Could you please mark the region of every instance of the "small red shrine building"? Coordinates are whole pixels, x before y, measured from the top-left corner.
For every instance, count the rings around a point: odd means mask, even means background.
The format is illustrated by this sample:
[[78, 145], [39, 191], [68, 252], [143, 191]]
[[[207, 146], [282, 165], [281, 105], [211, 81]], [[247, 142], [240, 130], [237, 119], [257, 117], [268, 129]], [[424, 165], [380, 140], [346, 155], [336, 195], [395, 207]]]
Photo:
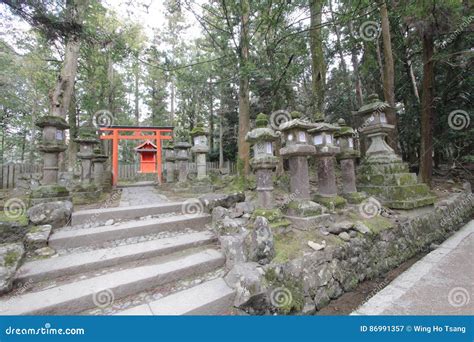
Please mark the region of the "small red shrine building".
[[135, 148], [135, 150], [140, 156], [140, 168], [138, 172], [143, 173], [156, 173], [157, 159], [156, 161], [157, 151], [157, 146], [148, 140]]

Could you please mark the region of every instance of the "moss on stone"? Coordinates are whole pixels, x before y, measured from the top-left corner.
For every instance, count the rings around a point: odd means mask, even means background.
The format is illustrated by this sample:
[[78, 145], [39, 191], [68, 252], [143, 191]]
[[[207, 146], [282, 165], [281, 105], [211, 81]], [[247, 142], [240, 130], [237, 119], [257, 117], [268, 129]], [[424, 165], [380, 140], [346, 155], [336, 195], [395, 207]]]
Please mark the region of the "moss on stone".
[[58, 185], [48, 185], [44, 186], [41, 186], [33, 190], [31, 194], [31, 198], [48, 198], [61, 197], [65, 197], [69, 196], [69, 191], [64, 186]]
[[347, 202], [342, 196], [326, 197], [318, 195], [316, 195], [312, 197], [314, 201], [328, 208], [334, 207], [335, 208], [343, 208], [346, 204]]
[[0, 214], [0, 222], [15, 223], [19, 224], [20, 226], [24, 226], [28, 225], [28, 218], [26, 214], [26, 212], [21, 213], [21, 215], [17, 215], [17, 212], [13, 215], [6, 214], [5, 211], [1, 211]]
[[4, 258], [4, 266], [6, 267], [10, 267], [14, 265], [18, 260], [20, 256], [18, 252], [11, 250], [7, 252]]

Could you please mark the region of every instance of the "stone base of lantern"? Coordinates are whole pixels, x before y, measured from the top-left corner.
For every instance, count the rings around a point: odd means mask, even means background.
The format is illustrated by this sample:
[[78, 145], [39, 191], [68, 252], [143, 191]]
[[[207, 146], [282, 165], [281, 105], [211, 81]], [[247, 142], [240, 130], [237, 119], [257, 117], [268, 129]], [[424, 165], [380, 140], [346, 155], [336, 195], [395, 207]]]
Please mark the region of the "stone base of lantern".
[[317, 228], [318, 226], [327, 222], [330, 216], [329, 214], [324, 213], [325, 208], [319, 204], [309, 200], [298, 199], [290, 202], [287, 207], [285, 218], [292, 222], [293, 226], [298, 229], [303, 230], [311, 230]]
[[194, 193], [210, 193], [214, 191], [214, 188], [209, 177], [193, 181], [191, 187], [191, 191]]
[[359, 204], [364, 201], [367, 197], [368, 196], [364, 193], [360, 192], [351, 192], [353, 193], [349, 193], [341, 194], [342, 197], [346, 199], [348, 203], [353, 204]]
[[71, 197], [69, 192], [66, 187], [60, 185], [54, 184], [56, 185], [46, 185], [40, 186], [32, 191], [30, 198], [30, 205], [32, 206], [43, 203], [59, 201], [71, 201]]
[[79, 205], [92, 203], [97, 202], [100, 198], [101, 191], [97, 187], [96, 185], [91, 183], [92, 184], [80, 184], [75, 186], [73, 190], [73, 203]]
[[333, 196], [326, 196], [319, 194], [317, 194], [313, 196], [313, 200], [318, 203], [332, 210], [332, 208], [343, 208], [347, 203], [346, 199], [342, 197], [337, 195]]
[[433, 204], [436, 198], [431, 192], [428, 186], [422, 183], [418, 183], [417, 176], [413, 173], [409, 173], [408, 164], [399, 161], [386, 163], [376, 163], [372, 162], [373, 158], [363, 161], [359, 169], [358, 176], [358, 189], [367, 193], [380, 199], [385, 206], [394, 209], [411, 209]]

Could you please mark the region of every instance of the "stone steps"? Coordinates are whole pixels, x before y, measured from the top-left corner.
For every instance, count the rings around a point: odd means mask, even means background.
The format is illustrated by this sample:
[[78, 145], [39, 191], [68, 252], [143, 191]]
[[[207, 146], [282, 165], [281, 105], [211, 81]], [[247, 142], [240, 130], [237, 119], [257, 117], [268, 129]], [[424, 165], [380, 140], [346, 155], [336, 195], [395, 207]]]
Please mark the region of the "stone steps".
[[132, 206], [85, 210], [79, 211], [72, 214], [71, 223], [73, 226], [91, 223], [104, 223], [108, 220], [112, 219], [117, 220], [131, 220], [141, 218], [139, 217], [154, 216], [169, 213], [181, 213], [182, 211], [183, 202], [169, 202], [157, 204]]
[[105, 304], [110, 305], [114, 299], [118, 299], [168, 283], [174, 282], [180, 279], [201, 274], [223, 266], [225, 262], [225, 256], [220, 252], [213, 249], [206, 250], [178, 257], [159, 263], [130, 268], [87, 279], [61, 285], [40, 291], [14, 295], [0, 299], [0, 315], [37, 315], [60, 314], [73, 314]]
[[152, 302], [121, 311], [116, 315], [127, 315], [131, 316], [136, 315], [220, 315], [228, 313], [231, 309], [235, 295], [235, 291], [228, 286], [222, 278], [218, 278], [170, 295]]
[[156, 233], [163, 231], [177, 231], [192, 227], [194, 230], [201, 229], [211, 222], [211, 216], [206, 214], [199, 214], [197, 215], [188, 215], [174, 216], [147, 220], [131, 221], [115, 225], [71, 230], [59, 230], [51, 235], [49, 241], [49, 246], [55, 249], [62, 249], [73, 248], [88, 245], [99, 245], [108, 241], [116, 240]]
[[186, 234], [173, 237], [154, 240], [127, 245], [110, 248], [100, 249], [87, 252], [71, 254], [53, 258], [28, 262], [21, 267], [17, 273], [16, 282], [37, 282], [80, 273], [88, 272], [133, 261], [146, 259], [170, 254], [191, 248], [210, 244], [216, 241], [215, 236], [210, 232], [204, 231], [196, 233]]

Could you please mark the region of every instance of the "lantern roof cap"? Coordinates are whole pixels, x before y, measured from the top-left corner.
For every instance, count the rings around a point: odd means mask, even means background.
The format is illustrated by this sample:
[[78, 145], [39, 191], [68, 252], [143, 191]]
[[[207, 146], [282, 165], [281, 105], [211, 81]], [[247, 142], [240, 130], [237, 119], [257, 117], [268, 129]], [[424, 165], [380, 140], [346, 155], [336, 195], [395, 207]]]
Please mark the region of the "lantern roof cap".
[[187, 149], [192, 147], [192, 145], [190, 143], [186, 142], [177, 142], [174, 146], [175, 149]]
[[341, 119], [338, 120], [337, 125], [340, 126], [340, 130], [334, 133], [335, 137], [339, 137], [352, 136], [355, 132], [353, 128], [347, 125], [346, 124], [345, 120], [341, 118]]
[[317, 124], [301, 119], [294, 119], [283, 123], [279, 126], [279, 130], [284, 131], [290, 130], [296, 128], [300, 128], [305, 130], [317, 127]]
[[320, 122], [315, 124], [315, 127], [309, 130], [310, 133], [325, 132], [336, 132], [340, 130], [340, 127], [337, 126], [329, 123], [324, 122]]
[[256, 127], [261, 128], [267, 127], [268, 123], [268, 119], [267, 115], [263, 113], [259, 113], [256, 118]]
[[281, 136], [272, 129], [267, 127], [258, 127], [247, 133], [245, 140], [250, 143], [254, 143], [264, 141], [274, 141], [276, 140]]
[[195, 127], [191, 130], [190, 134], [192, 137], [204, 135], [207, 135], [208, 133], [204, 127], [204, 125], [202, 122], [198, 122]]
[[372, 94], [367, 97], [367, 103], [361, 107], [358, 111], [352, 112], [353, 115], [362, 115], [376, 111], [383, 112], [387, 109], [392, 108], [388, 103], [379, 99], [377, 94]]

